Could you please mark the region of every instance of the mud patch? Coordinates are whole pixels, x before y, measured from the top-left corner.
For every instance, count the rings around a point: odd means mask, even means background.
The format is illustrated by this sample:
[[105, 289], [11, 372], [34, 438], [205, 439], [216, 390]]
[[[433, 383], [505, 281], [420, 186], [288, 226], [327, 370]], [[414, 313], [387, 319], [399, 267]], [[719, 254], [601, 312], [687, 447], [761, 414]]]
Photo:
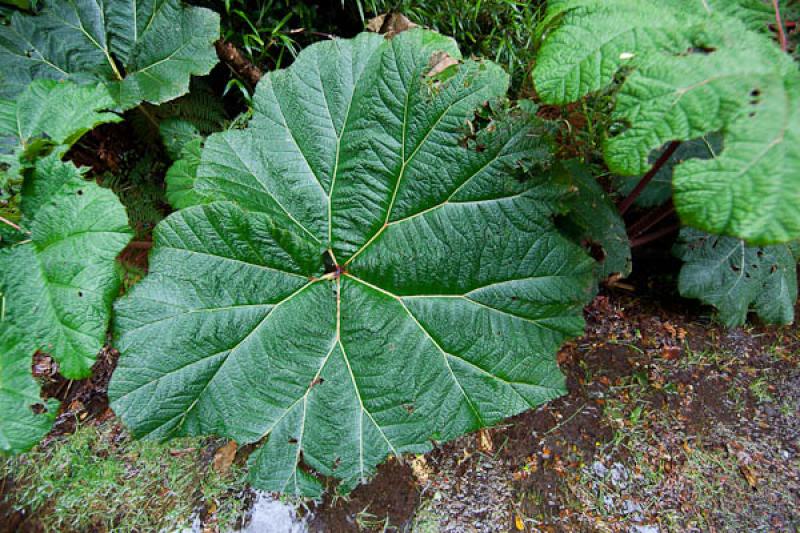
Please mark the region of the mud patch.
[[390, 531], [407, 531], [412, 521], [419, 501], [419, 492], [410, 465], [393, 459], [380, 466], [375, 477], [369, 484], [359, 486], [347, 497], [335, 497], [327, 494], [322, 504], [311, 509], [313, 515], [309, 523], [309, 532], [340, 532], [365, 530]]

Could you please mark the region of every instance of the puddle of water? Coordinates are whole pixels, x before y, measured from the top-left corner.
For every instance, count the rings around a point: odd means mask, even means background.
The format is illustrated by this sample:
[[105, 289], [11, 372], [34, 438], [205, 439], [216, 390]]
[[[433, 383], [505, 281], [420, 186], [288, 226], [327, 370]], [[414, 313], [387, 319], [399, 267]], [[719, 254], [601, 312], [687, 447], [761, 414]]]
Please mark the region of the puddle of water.
[[250, 512], [250, 519], [246, 527], [240, 529], [237, 533], [309, 533], [307, 516], [298, 516], [297, 507], [289, 503], [284, 503], [267, 493], [256, 491], [256, 500]]

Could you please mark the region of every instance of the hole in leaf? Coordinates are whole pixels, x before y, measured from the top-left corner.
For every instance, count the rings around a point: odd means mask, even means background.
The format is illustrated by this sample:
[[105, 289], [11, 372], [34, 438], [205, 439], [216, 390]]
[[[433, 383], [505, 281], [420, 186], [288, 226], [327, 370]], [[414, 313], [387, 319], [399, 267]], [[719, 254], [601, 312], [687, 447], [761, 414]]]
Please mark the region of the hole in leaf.
[[291, 444], [297, 444], [298, 442], [298, 440], [297, 439], [292, 437], [293, 438], [289, 438], [288, 443]]
[[77, 195], [80, 196], [84, 195], [83, 194], [83, 190], [82, 189], [78, 189], [77, 191]]
[[80, 290], [78, 293], [78, 297], [81, 298], [83, 297], [83, 294]]
[[332, 470], [336, 470], [339, 466], [341, 462], [341, 458], [339, 457], [337, 457], [332, 466]]
[[30, 408], [33, 413], [39, 415], [37, 414], [42, 414], [46, 412], [46, 409], [44, 405], [40, 403], [36, 403], [31, 405], [30, 404]]
[[600, 262], [604, 261], [606, 257], [606, 253], [601, 244], [590, 240], [591, 239], [587, 239], [583, 241], [584, 248], [586, 248], [590, 255], [595, 261]]
[[474, 114], [472, 119], [466, 121], [466, 131], [463, 137], [459, 139], [459, 143], [463, 148], [472, 149], [478, 152], [483, 152], [486, 148], [484, 144], [476, 142], [480, 132], [483, 130], [492, 133], [496, 127], [493, 121], [492, 110], [489, 102], [485, 102], [482, 106], [477, 109]]
[[326, 250], [323, 254], [322, 259], [323, 257], [324, 271], [327, 275], [328, 274], [336, 272], [336, 268], [337, 266], [334, 260], [330, 251]]
[[413, 414], [415, 407], [411, 404], [404, 404], [403, 406], [405, 409], [409, 414]]

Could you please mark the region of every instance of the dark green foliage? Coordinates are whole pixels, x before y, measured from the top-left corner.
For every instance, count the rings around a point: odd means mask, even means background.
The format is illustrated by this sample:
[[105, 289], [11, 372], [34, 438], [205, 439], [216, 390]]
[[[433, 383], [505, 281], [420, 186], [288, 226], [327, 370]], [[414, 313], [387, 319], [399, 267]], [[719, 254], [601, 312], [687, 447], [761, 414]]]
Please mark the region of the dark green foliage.
[[242, 49], [253, 63], [262, 68], [279, 68], [291, 63], [302, 47], [323, 37], [314, 32], [335, 31], [328, 20], [320, 16], [321, 4], [332, 4], [335, 9], [338, 3], [333, 0], [324, 0], [320, 2], [285, 0], [197, 0], [193, 3], [211, 8], [221, 14], [221, 37]]
[[685, 262], [679, 277], [679, 290], [684, 297], [696, 298], [717, 308], [719, 321], [730, 327], [745, 324], [749, 310], [756, 312], [762, 320], [768, 323], [787, 324], [794, 320], [794, 309], [798, 294], [797, 279], [797, 269], [798, 251], [796, 243], [763, 247], [750, 246], [735, 238], [710, 235], [690, 228], [684, 228], [674, 250], [675, 255]]
[[626, 233], [625, 223], [612, 200], [593, 175], [589, 167], [576, 160], [571, 160], [563, 163], [556, 171], [556, 175], [568, 181], [571, 194], [567, 197], [566, 202], [569, 212], [561, 218], [563, 230], [586, 249], [598, 263], [598, 279], [602, 281], [612, 276], [626, 277], [632, 272], [632, 264], [630, 242]]

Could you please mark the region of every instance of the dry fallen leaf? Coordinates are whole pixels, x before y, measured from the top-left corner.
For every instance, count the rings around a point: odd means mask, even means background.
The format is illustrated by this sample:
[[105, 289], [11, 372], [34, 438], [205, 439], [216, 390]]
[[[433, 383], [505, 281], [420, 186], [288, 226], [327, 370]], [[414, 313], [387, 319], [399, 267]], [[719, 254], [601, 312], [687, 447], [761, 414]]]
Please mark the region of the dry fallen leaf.
[[757, 489], [758, 480], [752, 468], [744, 463], [739, 463], [739, 469], [742, 474], [746, 480], [749, 486], [753, 489]]
[[417, 455], [410, 462], [412, 472], [419, 483], [419, 484], [424, 485], [428, 482], [433, 471], [428, 465], [424, 455]]
[[488, 429], [484, 428], [478, 431], [478, 444], [479, 450], [485, 453], [492, 453], [494, 449], [491, 435]]
[[431, 64], [431, 68], [427, 74], [428, 77], [433, 77], [441, 73], [451, 66], [457, 65], [460, 62], [443, 51], [437, 51], [432, 55], [430, 63]]
[[214, 456], [213, 463], [213, 469], [217, 472], [223, 474], [227, 473], [229, 471], [234, 459], [238, 446], [235, 441], [230, 441], [217, 450]]
[[389, 39], [402, 32], [419, 26], [412, 22], [406, 17], [399, 13], [389, 13], [380, 15], [371, 19], [367, 22], [366, 29], [369, 31], [382, 34]]
[[662, 357], [667, 360], [675, 360], [679, 358], [681, 354], [681, 348], [678, 346], [670, 346], [666, 345], [662, 347]]

